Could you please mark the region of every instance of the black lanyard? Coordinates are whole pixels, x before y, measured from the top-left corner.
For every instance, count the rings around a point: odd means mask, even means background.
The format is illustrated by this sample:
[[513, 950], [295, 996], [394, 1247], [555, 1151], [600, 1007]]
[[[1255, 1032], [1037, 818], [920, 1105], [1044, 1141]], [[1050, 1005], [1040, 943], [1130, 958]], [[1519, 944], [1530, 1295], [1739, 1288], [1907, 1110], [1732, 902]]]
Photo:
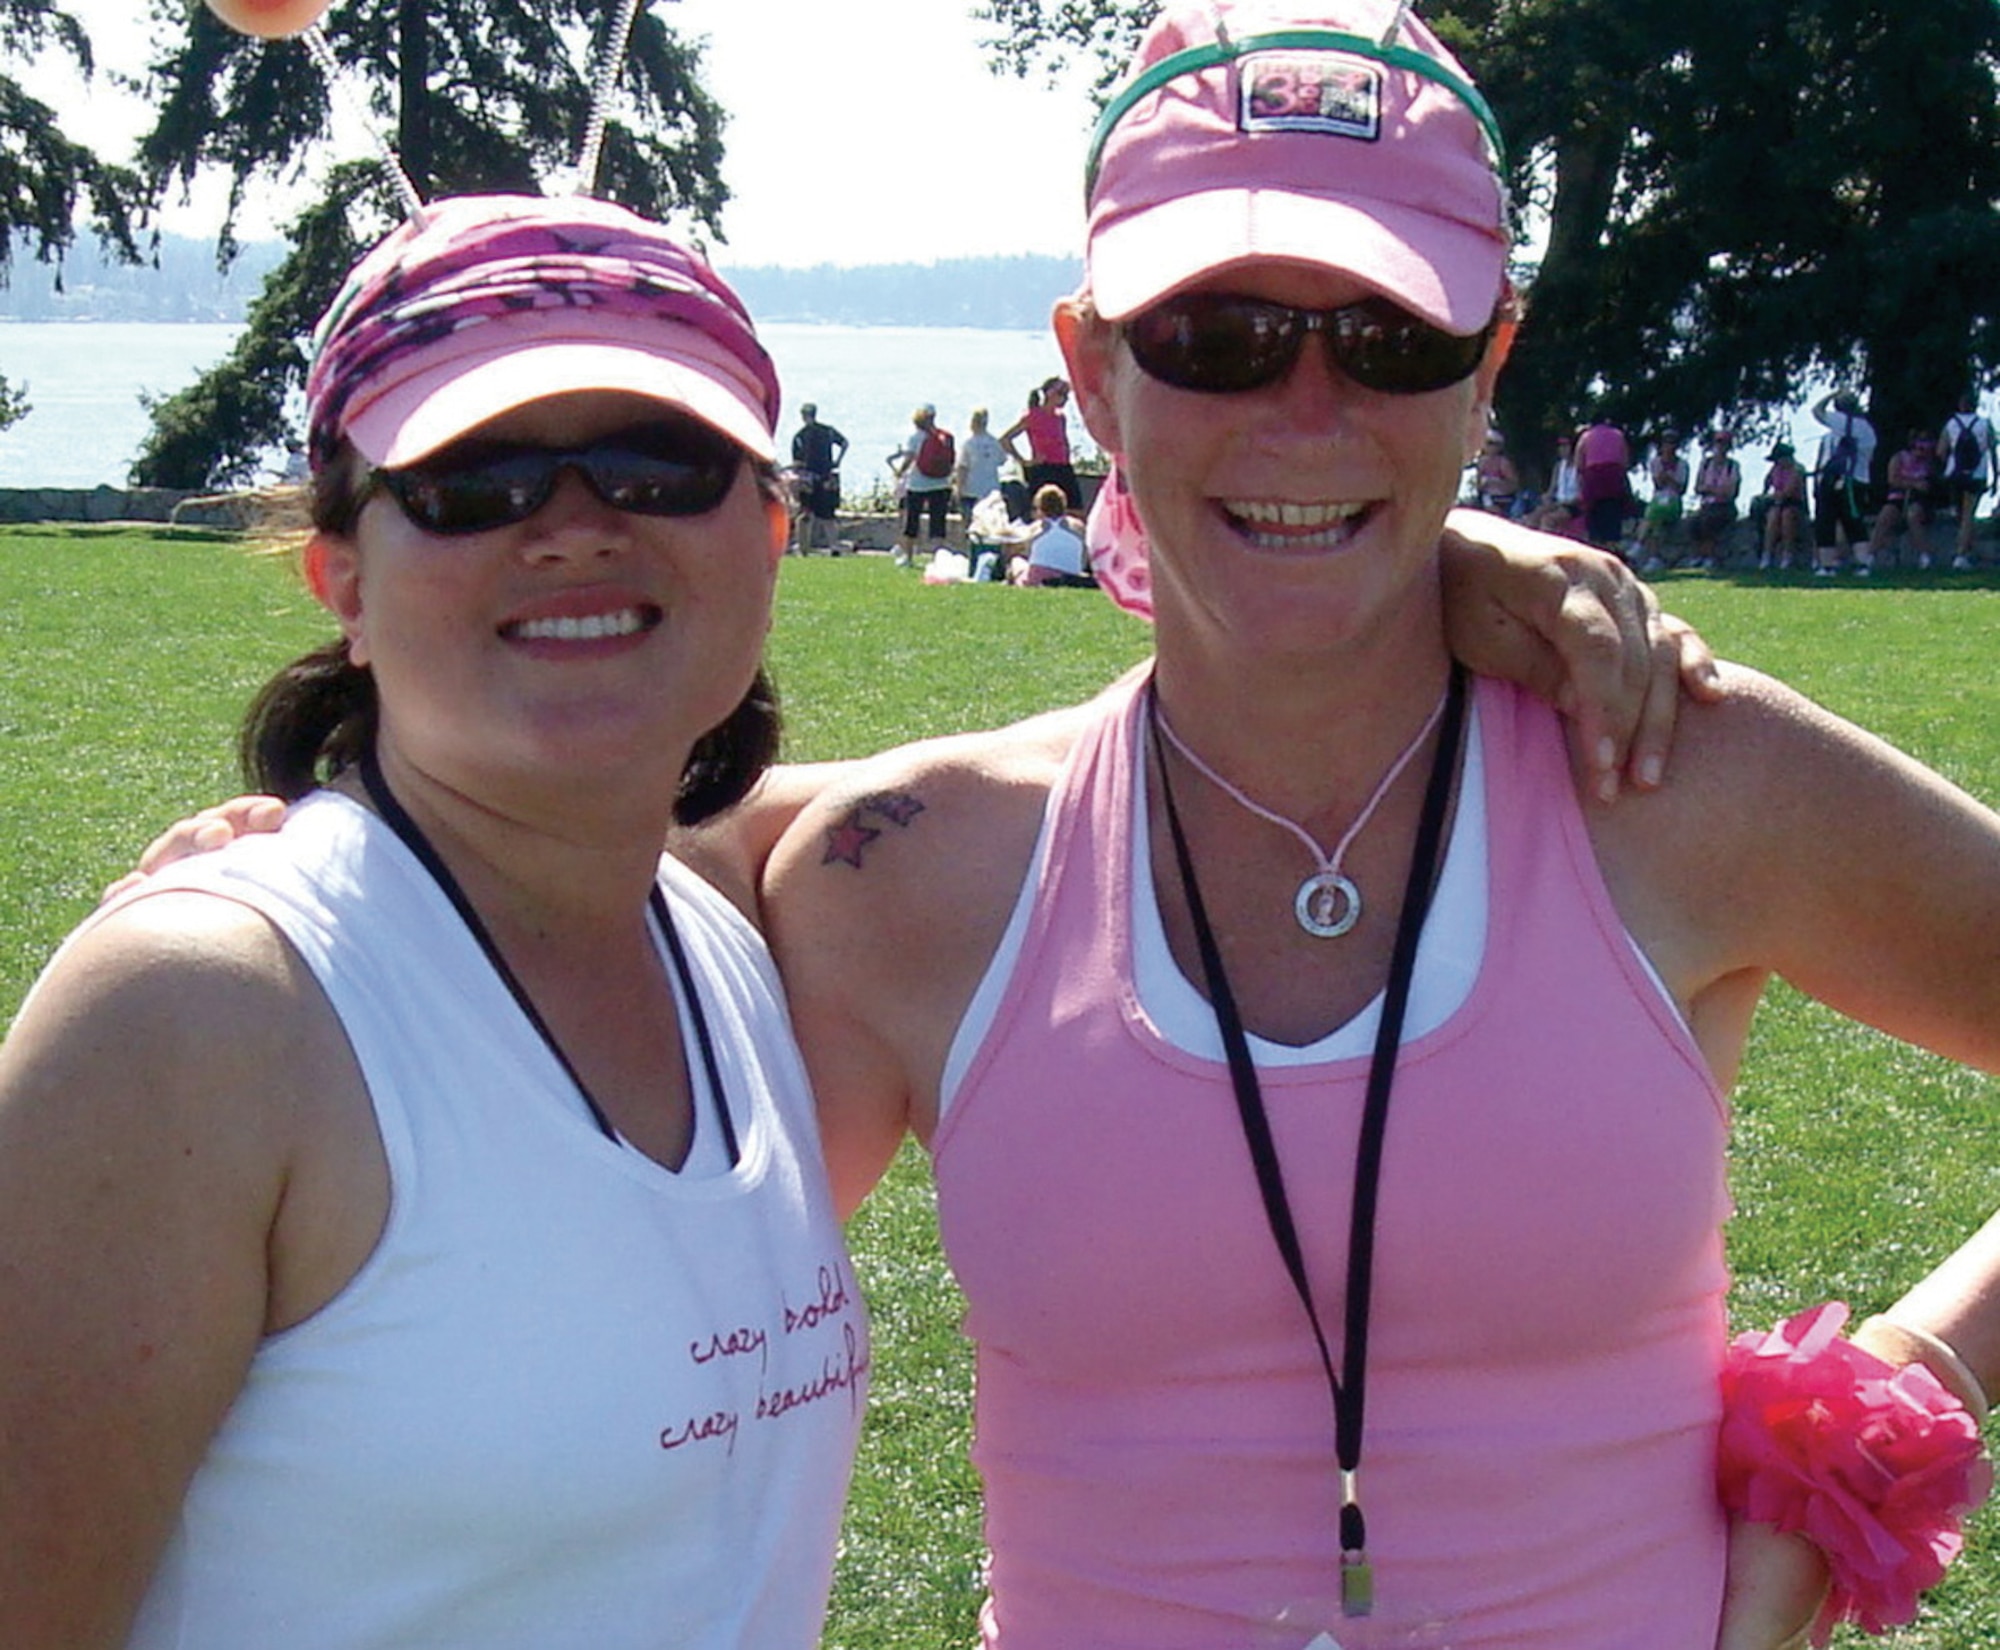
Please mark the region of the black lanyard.
[[1343, 1359], [1338, 1376], [1315, 1302], [1253, 1059], [1201, 895], [1175, 804], [1149, 687], [1149, 728], [1168, 825], [1210, 998], [1228, 1062], [1242, 1126], [1274, 1241], [1308, 1318], [1332, 1401], [1337, 1461], [1341, 1472], [1340, 1547], [1343, 1615], [1366, 1616], [1373, 1610], [1373, 1588], [1358, 1481], [1364, 1429], [1368, 1337], [1377, 1198], [1386, 1121], [1418, 945], [1433, 893], [1464, 720], [1464, 674], [1452, 664], [1446, 705], [1427, 785], [1369, 1072], [1354, 1175], [1345, 1301]]
[[[600, 1131], [614, 1143], [624, 1144], [502, 953], [473, 904], [432, 844], [389, 787], [372, 744], [361, 755], [361, 783], [382, 819], [412, 852], [446, 896], [523, 1013], [571, 1081]], [[663, 938], [688, 1011], [731, 1166], [741, 1162], [738, 1141], [701, 997], [663, 892], [656, 881], [650, 890], [649, 906]]]

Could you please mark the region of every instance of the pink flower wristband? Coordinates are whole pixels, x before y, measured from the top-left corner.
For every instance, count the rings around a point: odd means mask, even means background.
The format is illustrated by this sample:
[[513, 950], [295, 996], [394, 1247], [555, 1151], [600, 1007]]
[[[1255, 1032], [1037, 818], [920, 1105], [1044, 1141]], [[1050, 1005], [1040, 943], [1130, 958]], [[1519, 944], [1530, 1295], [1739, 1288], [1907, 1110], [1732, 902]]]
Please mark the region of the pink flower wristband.
[[1920, 1363], [1898, 1368], [1840, 1336], [1849, 1312], [1844, 1303], [1830, 1302], [1795, 1316], [1768, 1333], [1745, 1333], [1731, 1343], [1723, 1369], [1718, 1484], [1721, 1502], [1733, 1513], [1806, 1537], [1826, 1555], [1833, 1584], [1813, 1629], [1813, 1645], [1825, 1646], [1835, 1623], [1846, 1620], [1875, 1635], [1915, 1619], [1919, 1593], [1936, 1584], [1962, 1548], [1961, 1517], [1986, 1499], [1994, 1481], [1976, 1422], [1954, 1396]]

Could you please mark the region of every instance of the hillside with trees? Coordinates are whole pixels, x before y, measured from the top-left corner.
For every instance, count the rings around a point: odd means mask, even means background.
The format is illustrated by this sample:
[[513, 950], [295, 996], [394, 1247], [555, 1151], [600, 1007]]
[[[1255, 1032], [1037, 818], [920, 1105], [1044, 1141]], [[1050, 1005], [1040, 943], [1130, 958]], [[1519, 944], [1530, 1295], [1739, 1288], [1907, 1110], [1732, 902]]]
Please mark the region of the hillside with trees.
[[931, 263], [794, 269], [731, 266], [724, 255], [717, 262], [756, 315], [763, 320], [869, 325], [955, 326], [1036, 331], [1046, 329], [1053, 301], [1075, 290], [1082, 276], [1080, 259], [1027, 256], [950, 259]]
[[[731, 265], [724, 250], [717, 264], [762, 321], [855, 325], [956, 326], [1038, 331], [1046, 327], [1052, 302], [1075, 289], [1081, 277], [1080, 260], [1042, 256], [965, 258], [935, 262], [801, 268]], [[286, 260], [287, 246], [274, 240], [245, 243], [226, 267], [218, 269], [215, 246], [205, 239], [165, 235], [142, 262], [133, 263], [92, 242], [78, 243], [46, 268], [28, 268], [33, 250], [17, 243], [13, 277], [0, 291], [0, 321], [244, 322], [264, 280]]]
[[136, 263], [93, 240], [80, 241], [47, 265], [36, 265], [32, 244], [24, 237], [16, 237], [9, 276], [0, 291], [0, 319], [25, 322], [106, 321], [177, 323], [181, 322], [242, 322], [264, 279], [284, 256], [281, 243], [248, 243], [227, 268], [218, 268], [213, 240], [169, 235], [148, 243], [145, 256]]

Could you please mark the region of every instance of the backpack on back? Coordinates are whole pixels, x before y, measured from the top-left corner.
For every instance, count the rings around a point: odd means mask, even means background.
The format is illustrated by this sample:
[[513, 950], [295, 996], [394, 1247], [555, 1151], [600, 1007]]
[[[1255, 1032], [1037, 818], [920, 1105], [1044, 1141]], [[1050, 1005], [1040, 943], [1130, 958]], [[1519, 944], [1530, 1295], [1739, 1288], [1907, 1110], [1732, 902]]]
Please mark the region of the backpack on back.
[[1971, 476], [1980, 468], [1982, 457], [1981, 443], [1976, 432], [1976, 421], [1970, 417], [1960, 420], [1959, 432], [1952, 447], [1952, 474], [1960, 476]]
[[926, 432], [913, 464], [918, 473], [928, 478], [939, 479], [951, 475], [955, 465], [955, 441], [951, 433], [934, 424]]

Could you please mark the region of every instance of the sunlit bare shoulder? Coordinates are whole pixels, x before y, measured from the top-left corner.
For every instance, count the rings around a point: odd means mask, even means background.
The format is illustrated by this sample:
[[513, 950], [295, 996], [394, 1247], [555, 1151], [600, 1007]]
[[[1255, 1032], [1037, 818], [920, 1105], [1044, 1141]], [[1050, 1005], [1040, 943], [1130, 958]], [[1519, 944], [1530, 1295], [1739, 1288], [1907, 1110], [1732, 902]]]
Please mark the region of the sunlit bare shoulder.
[[2000, 1061], [2000, 819], [1989, 806], [1900, 750], [1768, 676], [1733, 666], [1725, 699], [1684, 712], [1672, 769], [1660, 790], [1591, 814], [1590, 833], [1622, 917], [1683, 1004], [1732, 981], [1775, 973], [1846, 1014], [1958, 1058], [1991, 1067]]

